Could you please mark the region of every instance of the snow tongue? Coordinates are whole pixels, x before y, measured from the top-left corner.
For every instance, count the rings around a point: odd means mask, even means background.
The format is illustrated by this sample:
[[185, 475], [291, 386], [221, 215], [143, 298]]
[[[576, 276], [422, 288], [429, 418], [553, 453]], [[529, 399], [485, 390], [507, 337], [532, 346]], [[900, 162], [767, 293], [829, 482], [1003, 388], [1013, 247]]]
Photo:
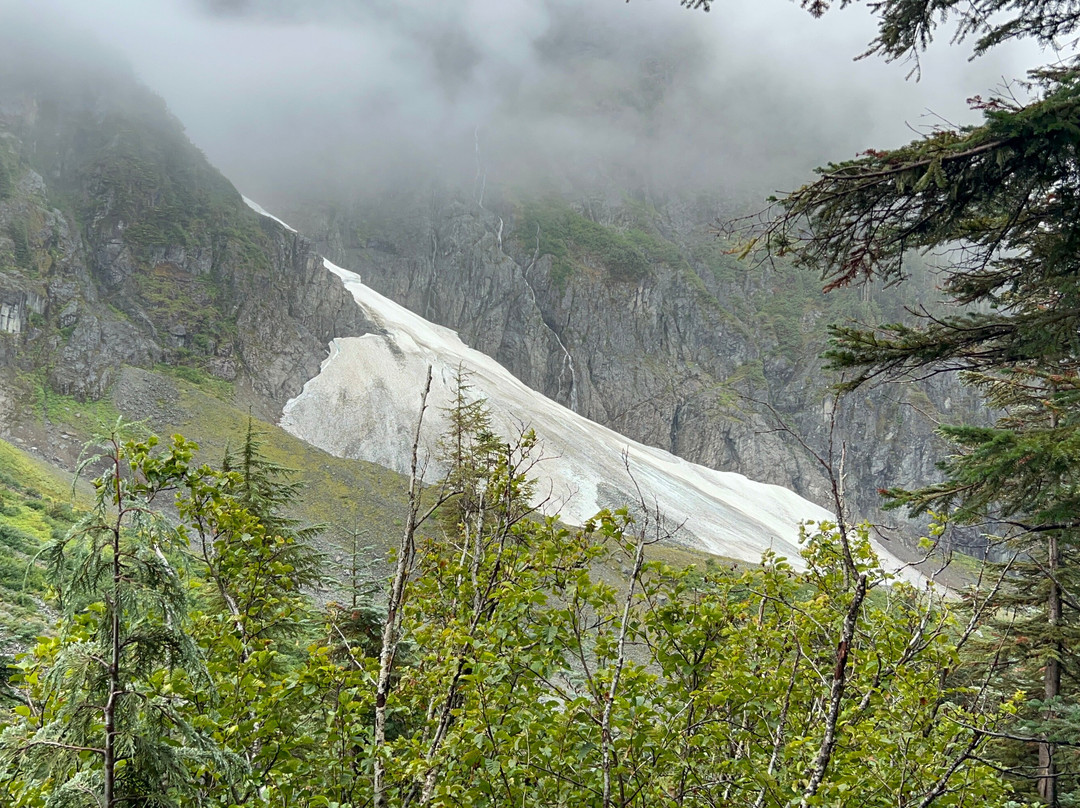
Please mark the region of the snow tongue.
[[[426, 368], [432, 367], [432, 388], [420, 442], [425, 479], [432, 482], [443, 473], [436, 444], [449, 427], [448, 414], [461, 372], [467, 376], [470, 396], [484, 399], [496, 431], [510, 442], [531, 427], [538, 437], [539, 453], [533, 472], [537, 482], [535, 495], [542, 511], [579, 525], [603, 508], [641, 509], [641, 501], [658, 508], [678, 543], [726, 558], [755, 563], [769, 550], [789, 559], [800, 569], [799, 527], [802, 522], [834, 519], [830, 512], [783, 487], [753, 481], [740, 474], [714, 470], [629, 439], [578, 414], [525, 385], [491, 357], [467, 346], [453, 330], [430, 322], [365, 286], [360, 276], [323, 259], [326, 270], [339, 277], [367, 318], [378, 326], [377, 333], [334, 339], [319, 371], [283, 409], [280, 425], [298, 438], [335, 455], [373, 462], [406, 473]], [[902, 564], [880, 546], [875, 547], [885, 568], [900, 569]], [[289, 227], [246, 198], [253, 210]], [[904, 577], [922, 577], [906, 569]]]

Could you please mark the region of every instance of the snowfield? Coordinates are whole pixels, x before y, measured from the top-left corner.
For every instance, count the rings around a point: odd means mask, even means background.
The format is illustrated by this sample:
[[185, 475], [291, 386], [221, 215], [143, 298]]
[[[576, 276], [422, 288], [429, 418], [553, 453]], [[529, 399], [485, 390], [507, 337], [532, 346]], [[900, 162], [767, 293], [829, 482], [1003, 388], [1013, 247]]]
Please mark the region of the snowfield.
[[[659, 507], [668, 525], [681, 525], [675, 541], [713, 554], [754, 563], [769, 549], [800, 566], [798, 538], [801, 521], [831, 520], [833, 514], [783, 487], [755, 482], [740, 474], [720, 471], [694, 464], [665, 451], [637, 443], [566, 408], [524, 385], [494, 359], [465, 345], [454, 331], [431, 323], [364, 285], [356, 274], [325, 261], [326, 269], [341, 278], [353, 298], [382, 333], [334, 340], [318, 374], [284, 408], [280, 425], [295, 436], [335, 455], [368, 460], [407, 474], [424, 379], [429, 365], [432, 370], [432, 387], [422, 432], [421, 453], [428, 480], [438, 479], [437, 444], [449, 425], [445, 410], [452, 401], [459, 365], [467, 374], [473, 396], [485, 398], [495, 430], [510, 442], [528, 427], [539, 437], [540, 459], [534, 467], [538, 498], [546, 512], [560, 514], [564, 521], [579, 525], [602, 508], [624, 507], [639, 512], [641, 498], [649, 508]], [[884, 567], [898, 570], [902, 564], [878, 546]], [[925, 581], [920, 574], [908, 569], [903, 577]], [[248, 200], [257, 212], [270, 215]]]
[[242, 198], [245, 204], [257, 213], [263, 216], [271, 219], [292, 233], [298, 232], [289, 225], [280, 219], [274, 216], [264, 209], [254, 201], [247, 197], [242, 195]]

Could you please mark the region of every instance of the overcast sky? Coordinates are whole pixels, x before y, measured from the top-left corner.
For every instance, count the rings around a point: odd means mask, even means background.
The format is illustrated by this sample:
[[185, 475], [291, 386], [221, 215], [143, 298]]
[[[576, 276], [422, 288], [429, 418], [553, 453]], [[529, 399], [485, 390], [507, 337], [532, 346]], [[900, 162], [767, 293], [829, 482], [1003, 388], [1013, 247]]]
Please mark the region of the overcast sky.
[[682, 9], [674, 0], [258, 0], [0, 0], [46, 21], [62, 19], [124, 52], [144, 82], [164, 97], [196, 143], [243, 191], [266, 196], [291, 188], [341, 193], [367, 184], [377, 188], [404, 170], [418, 176], [441, 172], [463, 179], [476, 171], [476, 145], [489, 182], [516, 184], [546, 179], [635, 175], [657, 186], [765, 191], [790, 186], [827, 159], [844, 159], [865, 148], [897, 145], [937, 120], [972, 121], [963, 101], [1052, 58], [1029, 46], [1011, 47], [969, 63], [967, 49], [941, 41], [924, 58], [921, 82], [905, 79], [911, 65], [883, 63], [879, 58], [853, 61], [873, 35], [872, 22], [862, 5], [814, 20], [788, 0], [718, 0], [710, 14]]

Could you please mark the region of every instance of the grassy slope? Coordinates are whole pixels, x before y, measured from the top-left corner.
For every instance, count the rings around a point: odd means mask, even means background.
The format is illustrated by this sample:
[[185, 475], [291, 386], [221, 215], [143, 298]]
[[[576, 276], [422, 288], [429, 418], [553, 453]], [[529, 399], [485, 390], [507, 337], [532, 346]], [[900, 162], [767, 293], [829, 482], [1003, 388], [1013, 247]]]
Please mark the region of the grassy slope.
[[[305, 523], [327, 525], [319, 545], [330, 557], [332, 575], [346, 566], [351, 531], [358, 530], [372, 577], [381, 578], [387, 573], [386, 553], [399, 539], [406, 507], [407, 480], [401, 475], [367, 462], [338, 458], [303, 442], [277, 426], [255, 419], [257, 429], [262, 433], [263, 450], [269, 459], [294, 470], [306, 486], [294, 515]], [[87, 441], [95, 427], [107, 427], [116, 412], [130, 420], [141, 419], [148, 429], [164, 437], [177, 432], [200, 444], [198, 461], [217, 465], [228, 448], [242, 441], [249, 417], [246, 409], [233, 403], [233, 390], [229, 384], [185, 368], [160, 367], [154, 372], [130, 369], [124, 372], [128, 391], [90, 407], [54, 394], [44, 408], [38, 400], [25, 413], [41, 429], [70, 434]], [[683, 547], [670, 546], [650, 548], [649, 557], [677, 566], [703, 563], [707, 556]], [[52, 491], [62, 494], [68, 484], [54, 472], [40, 472], [53, 475]], [[617, 569], [604, 571], [604, 577], [616, 583], [621, 577]], [[19, 456], [45, 470], [46, 466], [11, 448]], [[43, 422], [43, 413], [48, 413], [48, 425]]]
[[[307, 522], [327, 524], [325, 549], [333, 556], [344, 557], [348, 533], [355, 525], [363, 534], [362, 543], [371, 547], [371, 554], [381, 560], [399, 539], [406, 507], [407, 479], [401, 475], [371, 463], [335, 457], [294, 437], [276, 425], [258, 422], [258, 427], [265, 432], [264, 451], [271, 460], [297, 470], [306, 487], [297, 516]], [[171, 378], [177, 389], [180, 415], [167, 431], [178, 431], [199, 443], [204, 461], [217, 462], [230, 443], [235, 445], [246, 430], [248, 413], [209, 393], [206, 385], [197, 385]], [[709, 556], [683, 547], [666, 546], [650, 548], [649, 557], [678, 567], [703, 563]], [[389, 567], [377, 563], [375, 569], [385, 572]]]
[[88, 505], [89, 497], [85, 490], [72, 492], [71, 477], [0, 439], [0, 654], [14, 645], [24, 645], [45, 630], [49, 621], [41, 600], [46, 590], [42, 564], [34, 558], [46, 542], [65, 533], [76, 520], [78, 507]]
[[[274, 424], [254, 419], [255, 425], [262, 436], [264, 454], [272, 461], [294, 470], [305, 487], [294, 516], [307, 524], [326, 525], [320, 548], [330, 554], [332, 563], [341, 556], [347, 535], [355, 528], [362, 534], [362, 544], [371, 545], [374, 555], [381, 559], [386, 549], [396, 544], [406, 508], [407, 482], [403, 476], [372, 463], [335, 457], [296, 438]], [[232, 403], [231, 386], [212, 378], [193, 381], [188, 374], [162, 369], [155, 373], [142, 374], [169, 391], [169, 406], [148, 418], [147, 426], [160, 435], [179, 433], [200, 444], [198, 461], [218, 465], [227, 450], [242, 442], [250, 413]]]
[[[64, 533], [76, 521], [70, 475], [6, 442], [0, 441], [0, 652], [17, 650], [46, 630], [51, 619], [43, 600], [46, 590], [42, 565], [32, 560], [48, 540]], [[256, 420], [256, 428], [263, 434], [264, 452], [271, 460], [296, 470], [306, 486], [294, 516], [309, 524], [326, 524], [320, 548], [329, 554], [331, 575], [345, 562], [346, 534], [357, 528], [368, 553], [372, 576], [383, 577], [386, 550], [397, 543], [406, 504], [406, 481], [402, 476], [373, 464], [337, 458], [302, 442], [275, 425]], [[230, 403], [232, 389], [227, 383], [178, 370], [162, 368], [154, 373], [135, 371], [139, 380], [152, 383], [166, 406], [137, 411], [129, 403], [104, 400], [89, 406], [52, 393], [45, 402], [34, 394], [36, 377], [23, 378], [20, 393], [27, 406], [22, 417], [32, 420], [38, 433], [65, 433], [81, 442], [90, 440], [94, 432], [109, 427], [118, 414], [129, 420], [141, 419], [148, 430], [164, 436], [178, 432], [200, 444], [198, 461], [218, 465], [228, 446], [240, 443], [247, 426], [248, 412]], [[76, 493], [75, 509], [91, 504], [87, 487]]]

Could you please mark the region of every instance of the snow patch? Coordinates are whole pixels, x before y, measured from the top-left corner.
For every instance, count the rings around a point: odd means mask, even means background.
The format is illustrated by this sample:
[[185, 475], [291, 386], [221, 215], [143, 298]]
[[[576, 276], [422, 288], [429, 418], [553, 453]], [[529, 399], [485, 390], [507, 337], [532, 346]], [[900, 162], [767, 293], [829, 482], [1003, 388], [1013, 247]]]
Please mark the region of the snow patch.
[[[534, 468], [538, 498], [547, 512], [559, 514], [568, 523], [581, 524], [603, 507], [639, 509], [638, 487], [647, 506], [657, 505], [670, 524], [683, 526], [676, 539], [712, 554], [755, 563], [770, 549], [802, 569], [798, 539], [800, 522], [830, 520], [833, 514], [785, 488], [753, 481], [740, 474], [714, 470], [631, 440], [576, 413], [524, 385], [494, 359], [465, 345], [454, 331], [432, 323], [365, 286], [358, 275], [324, 260], [326, 269], [339, 277], [367, 316], [382, 332], [334, 340], [318, 374], [284, 407], [280, 425], [290, 433], [335, 455], [371, 461], [407, 473], [422, 385], [429, 365], [432, 369], [432, 388], [421, 438], [421, 454], [429, 481], [439, 477], [437, 443], [450, 424], [445, 411], [453, 400], [458, 367], [466, 371], [474, 396], [486, 398], [494, 429], [510, 441], [532, 427], [540, 440], [541, 458]], [[896, 570], [904, 565], [878, 545], [883, 566]], [[913, 581], [926, 581], [919, 573], [907, 568], [903, 576]], [[626, 473], [624, 455], [634, 479]]]
[[280, 219], [272, 215], [255, 202], [246, 196], [242, 195], [243, 202], [255, 212], [276, 222], [292, 233], [298, 233], [295, 229]]

